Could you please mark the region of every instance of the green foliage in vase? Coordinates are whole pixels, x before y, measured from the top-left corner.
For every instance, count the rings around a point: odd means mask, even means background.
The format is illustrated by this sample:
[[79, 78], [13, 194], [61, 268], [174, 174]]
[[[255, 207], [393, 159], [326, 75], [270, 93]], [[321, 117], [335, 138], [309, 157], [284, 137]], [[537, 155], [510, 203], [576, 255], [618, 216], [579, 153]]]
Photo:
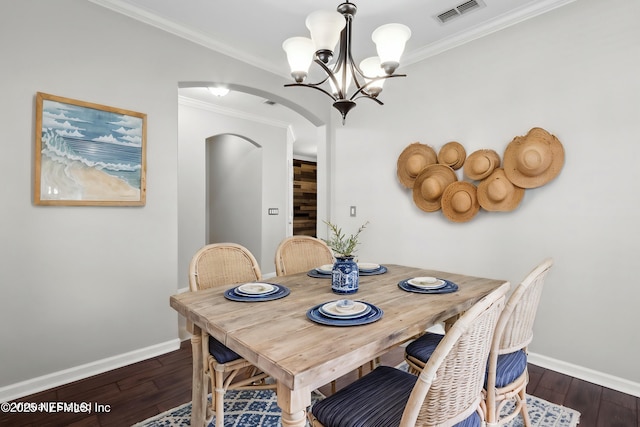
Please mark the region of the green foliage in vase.
[[365, 222], [358, 230], [356, 233], [348, 236], [344, 233], [340, 227], [328, 221], [322, 221], [331, 229], [331, 237], [328, 239], [323, 239], [334, 252], [336, 256], [340, 256], [349, 257], [354, 255], [356, 248], [359, 243], [358, 239], [361, 232], [365, 229], [369, 222]]

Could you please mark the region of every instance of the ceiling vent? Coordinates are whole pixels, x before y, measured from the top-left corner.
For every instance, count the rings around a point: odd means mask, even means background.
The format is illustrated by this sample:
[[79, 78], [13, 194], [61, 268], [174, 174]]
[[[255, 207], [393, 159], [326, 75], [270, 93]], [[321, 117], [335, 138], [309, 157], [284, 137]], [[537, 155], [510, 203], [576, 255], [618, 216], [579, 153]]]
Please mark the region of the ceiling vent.
[[485, 6], [484, 2], [481, 0], [469, 0], [458, 5], [450, 9], [436, 15], [435, 18], [442, 24], [446, 23], [462, 15], [481, 8]]

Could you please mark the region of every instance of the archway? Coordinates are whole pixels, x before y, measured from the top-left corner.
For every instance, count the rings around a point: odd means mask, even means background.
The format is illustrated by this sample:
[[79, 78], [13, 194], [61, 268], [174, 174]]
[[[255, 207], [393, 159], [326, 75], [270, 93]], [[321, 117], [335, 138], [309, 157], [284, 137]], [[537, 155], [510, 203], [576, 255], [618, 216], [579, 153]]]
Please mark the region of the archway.
[[[207, 87], [216, 84], [212, 82], [186, 82], [178, 85], [186, 90], [178, 92], [178, 163], [179, 224], [178, 228], [179, 254], [179, 277], [186, 277], [188, 264], [192, 255], [209, 240], [209, 213], [208, 192], [205, 187], [207, 181], [206, 152], [206, 140], [219, 135], [235, 135], [263, 146], [263, 166], [263, 180], [268, 182], [271, 193], [262, 195], [263, 205], [260, 210], [263, 240], [261, 249], [255, 253], [265, 274], [274, 273], [273, 254], [278, 241], [288, 234], [288, 216], [286, 200], [292, 194], [286, 194], [287, 183], [278, 184], [292, 172], [289, 166], [292, 162], [292, 145], [296, 137], [286, 123], [275, 123], [259, 115], [225, 111], [217, 105], [208, 104], [200, 99], [188, 97], [182, 94], [192, 91], [207, 92]], [[321, 218], [327, 218], [329, 178], [328, 170], [327, 127], [315, 116], [297, 107], [310, 119], [305, 119], [312, 127], [312, 137], [318, 141], [318, 210]], [[251, 93], [257, 93], [286, 105], [291, 103], [257, 89]], [[279, 215], [268, 215], [269, 208], [279, 208]], [[282, 141], [284, 145], [273, 150], [273, 140]], [[244, 87], [231, 85], [235, 89]], [[266, 148], [263, 141], [269, 142]]]
[[241, 135], [229, 134], [219, 134], [206, 139], [206, 168], [207, 244], [211, 243], [234, 242], [247, 247], [256, 257], [260, 257], [262, 249], [262, 222], [261, 218], [262, 206], [262, 147], [256, 142]]

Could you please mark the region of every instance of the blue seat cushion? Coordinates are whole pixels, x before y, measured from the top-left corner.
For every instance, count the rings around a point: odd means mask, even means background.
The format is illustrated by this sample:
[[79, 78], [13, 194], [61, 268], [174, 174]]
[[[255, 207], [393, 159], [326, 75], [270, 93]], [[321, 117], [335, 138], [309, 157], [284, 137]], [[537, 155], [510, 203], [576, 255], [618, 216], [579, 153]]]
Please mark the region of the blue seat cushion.
[[433, 353], [438, 345], [444, 337], [444, 335], [433, 333], [426, 333], [406, 346], [406, 354], [411, 356], [426, 363]]
[[[393, 427], [399, 425], [407, 402], [418, 377], [398, 369], [386, 366], [380, 366], [370, 373], [325, 399], [314, 404], [311, 409], [312, 414], [326, 427]], [[457, 427], [479, 427], [481, 423], [478, 414], [474, 413], [463, 422], [456, 424]]]
[[220, 363], [225, 363], [242, 358], [236, 353], [224, 345], [219, 341], [210, 336], [208, 340], [209, 351], [212, 356]]
[[[527, 356], [524, 350], [520, 350], [511, 353], [499, 355], [497, 360], [496, 381], [496, 387], [500, 388], [506, 386], [514, 381], [523, 374], [527, 366]], [[410, 343], [406, 348], [406, 354], [414, 357], [426, 363], [443, 337], [441, 334], [427, 333]], [[485, 374], [485, 387], [487, 378]]]
[[[496, 379], [496, 387], [499, 388], [504, 387], [513, 382], [523, 374], [527, 366], [527, 354], [522, 350], [518, 350], [518, 351], [511, 353], [499, 355], [497, 360]], [[485, 378], [485, 386], [486, 384], [486, 376]]]

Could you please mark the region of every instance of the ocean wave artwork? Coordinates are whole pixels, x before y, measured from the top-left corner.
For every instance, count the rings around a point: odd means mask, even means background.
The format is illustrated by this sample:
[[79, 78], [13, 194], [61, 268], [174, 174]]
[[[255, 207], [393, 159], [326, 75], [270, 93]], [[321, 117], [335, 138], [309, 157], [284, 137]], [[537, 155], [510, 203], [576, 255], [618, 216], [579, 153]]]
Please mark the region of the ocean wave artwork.
[[37, 163], [40, 177], [36, 177], [37, 196], [35, 201], [65, 201], [76, 202], [60, 204], [121, 204], [128, 205], [137, 202], [144, 203], [145, 181], [145, 170], [144, 151], [146, 115], [38, 93], [38, 143]]

